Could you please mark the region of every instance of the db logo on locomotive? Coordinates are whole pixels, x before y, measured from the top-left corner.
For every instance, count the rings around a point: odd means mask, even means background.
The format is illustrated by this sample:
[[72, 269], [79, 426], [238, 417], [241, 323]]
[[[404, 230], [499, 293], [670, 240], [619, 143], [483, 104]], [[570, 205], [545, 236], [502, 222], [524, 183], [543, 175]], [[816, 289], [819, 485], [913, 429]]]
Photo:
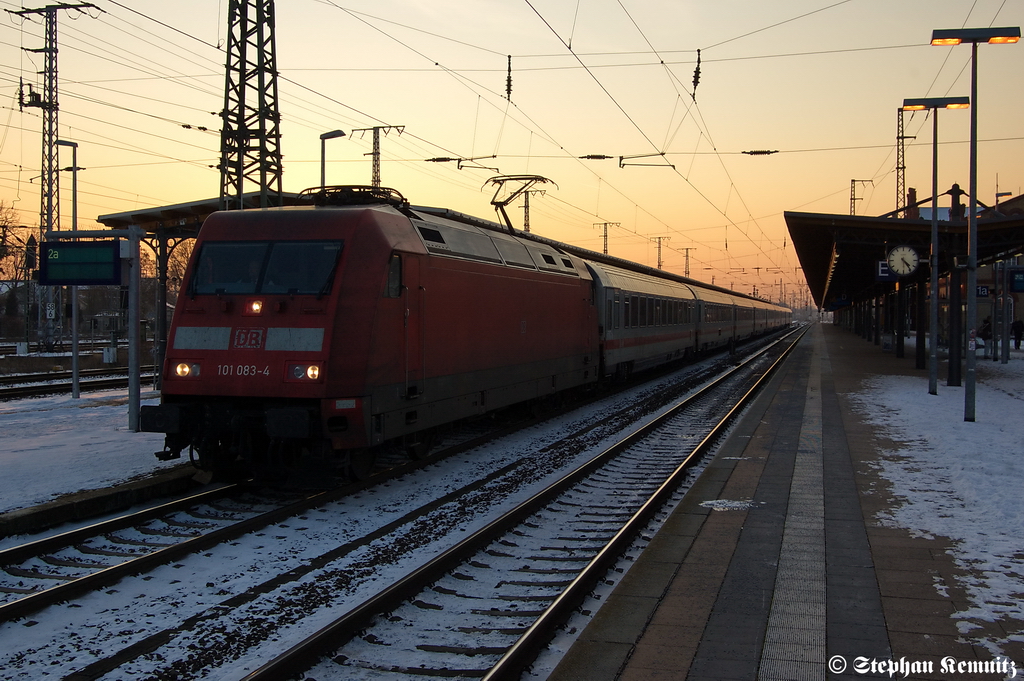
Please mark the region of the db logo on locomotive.
[[233, 340], [232, 347], [236, 349], [259, 349], [263, 347], [266, 331], [264, 328], [237, 328], [233, 330]]

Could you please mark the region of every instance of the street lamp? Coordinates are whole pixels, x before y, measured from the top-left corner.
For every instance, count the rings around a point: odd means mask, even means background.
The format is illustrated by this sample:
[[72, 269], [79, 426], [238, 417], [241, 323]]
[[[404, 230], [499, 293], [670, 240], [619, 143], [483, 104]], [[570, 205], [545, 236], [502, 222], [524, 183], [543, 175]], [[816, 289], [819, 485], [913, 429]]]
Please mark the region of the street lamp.
[[341, 130], [333, 130], [335, 131], [326, 132], [320, 135], [321, 147], [320, 163], [321, 177], [321, 190], [325, 189], [325, 154], [326, 140], [338, 138], [345, 136], [345, 132]]
[[945, 29], [933, 31], [931, 45], [950, 46], [966, 42], [972, 45], [971, 67], [971, 87], [970, 100], [972, 104], [970, 124], [970, 205], [968, 219], [967, 313], [968, 347], [966, 358], [965, 401], [964, 420], [970, 422], [976, 421], [976, 363], [975, 350], [976, 346], [977, 300], [977, 113], [977, 47], [979, 43], [1006, 44], [1018, 42], [1021, 36], [1020, 27], [979, 29]]
[[[79, 341], [78, 323], [79, 319], [79, 310], [77, 290], [77, 286], [70, 286], [72, 310], [72, 398], [77, 400], [80, 396]], [[72, 151], [72, 165], [69, 169], [72, 173], [72, 232], [78, 231], [77, 201], [77, 173], [79, 169], [77, 165], [77, 154], [78, 142], [57, 139], [55, 145], [70, 147]]]
[[930, 272], [931, 288], [929, 330], [929, 393], [937, 396], [938, 363], [937, 350], [938, 322], [938, 275], [939, 267], [938, 254], [939, 248], [938, 223], [938, 110], [942, 108], [951, 109], [960, 109], [969, 108], [970, 102], [969, 97], [944, 97], [932, 98], [904, 99], [903, 111], [933, 110], [933, 155], [931, 235]]

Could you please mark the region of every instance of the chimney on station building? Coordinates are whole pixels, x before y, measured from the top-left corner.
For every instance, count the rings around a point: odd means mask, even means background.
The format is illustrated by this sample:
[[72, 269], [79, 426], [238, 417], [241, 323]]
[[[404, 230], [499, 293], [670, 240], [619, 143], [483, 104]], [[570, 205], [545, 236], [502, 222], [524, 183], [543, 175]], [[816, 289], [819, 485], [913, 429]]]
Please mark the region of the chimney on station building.
[[920, 213], [917, 200], [916, 188], [910, 187], [912, 188], [908, 188], [907, 203], [907, 209], [904, 216], [908, 219], [920, 219]]

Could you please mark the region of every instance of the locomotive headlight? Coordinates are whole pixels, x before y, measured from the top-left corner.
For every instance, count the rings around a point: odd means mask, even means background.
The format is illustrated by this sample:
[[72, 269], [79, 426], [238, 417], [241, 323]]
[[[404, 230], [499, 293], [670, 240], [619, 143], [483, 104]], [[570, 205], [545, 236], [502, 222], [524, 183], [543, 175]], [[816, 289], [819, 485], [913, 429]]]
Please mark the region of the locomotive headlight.
[[242, 309], [243, 316], [261, 316], [264, 305], [264, 300], [257, 298], [249, 298], [251, 299], [246, 299], [244, 307]]
[[187, 363], [183, 362], [175, 365], [175, 373], [179, 378], [198, 377], [200, 374], [200, 365], [196, 363]]
[[287, 380], [296, 381], [316, 381], [320, 378], [321, 372], [321, 368], [319, 364], [289, 364], [287, 374]]

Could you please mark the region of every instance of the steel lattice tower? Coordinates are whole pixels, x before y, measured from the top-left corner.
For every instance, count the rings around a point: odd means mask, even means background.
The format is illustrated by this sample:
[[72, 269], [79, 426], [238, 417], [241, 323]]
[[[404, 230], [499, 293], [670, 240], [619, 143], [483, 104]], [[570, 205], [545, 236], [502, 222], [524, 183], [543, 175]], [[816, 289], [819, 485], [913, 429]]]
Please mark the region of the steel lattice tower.
[[25, 51], [45, 54], [43, 94], [29, 91], [28, 99], [21, 91], [20, 102], [21, 107], [37, 107], [43, 111], [42, 139], [41, 192], [40, 227], [42, 232], [59, 228], [58, 199], [59, 185], [58, 181], [59, 171], [57, 154], [58, 104], [57, 58], [58, 54], [57, 31], [57, 11], [64, 10], [95, 8], [91, 3], [68, 4], [60, 3], [40, 8], [17, 11], [7, 10], [9, 13], [24, 16], [32, 14], [43, 14], [45, 19], [45, 47]]
[[[60, 3], [41, 8], [7, 12], [23, 16], [41, 13], [45, 18], [45, 47], [26, 51], [45, 54], [43, 93], [33, 92], [30, 87], [27, 99], [23, 90], [19, 92], [20, 107], [36, 107], [42, 109], [42, 156], [40, 186], [40, 244], [44, 241], [46, 232], [59, 229], [59, 196], [58, 127], [58, 70], [57, 11], [64, 10], [95, 8], [91, 3], [68, 4]], [[49, 351], [61, 336], [59, 307], [59, 298], [52, 287], [46, 287], [42, 294], [43, 302], [39, 314], [39, 325], [41, 332], [41, 340]]]
[[907, 203], [905, 184], [905, 173], [906, 169], [905, 158], [905, 148], [904, 121], [903, 108], [897, 108], [898, 119], [897, 142], [896, 176], [896, 207], [897, 211], [903, 211], [903, 217], [907, 217], [904, 209]]
[[[230, 0], [228, 11], [228, 33], [224, 107], [221, 134], [221, 178], [220, 201], [222, 209], [277, 206], [281, 204], [283, 167], [280, 146], [280, 137], [273, 0]], [[253, 197], [247, 204], [243, 197], [247, 188], [259, 191], [259, 201]]]

